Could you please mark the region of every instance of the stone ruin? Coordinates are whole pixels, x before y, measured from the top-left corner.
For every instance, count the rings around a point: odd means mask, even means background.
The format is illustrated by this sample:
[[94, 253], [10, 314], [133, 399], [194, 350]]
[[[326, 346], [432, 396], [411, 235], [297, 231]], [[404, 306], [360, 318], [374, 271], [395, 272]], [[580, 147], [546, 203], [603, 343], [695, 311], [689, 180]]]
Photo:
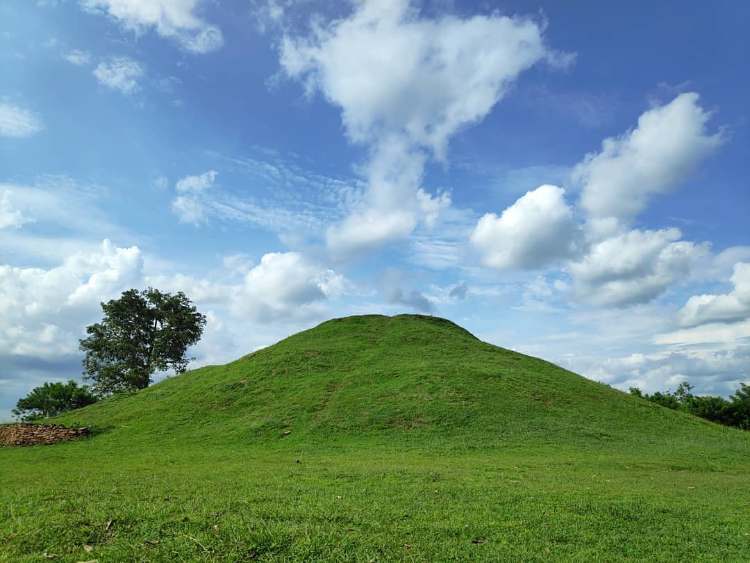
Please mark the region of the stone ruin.
[[39, 445], [43, 444], [48, 445], [64, 441], [68, 441], [84, 437], [89, 436], [90, 432], [88, 428], [70, 428], [58, 425], [23, 423], [16, 424], [0, 425], [0, 446], [24, 446]]

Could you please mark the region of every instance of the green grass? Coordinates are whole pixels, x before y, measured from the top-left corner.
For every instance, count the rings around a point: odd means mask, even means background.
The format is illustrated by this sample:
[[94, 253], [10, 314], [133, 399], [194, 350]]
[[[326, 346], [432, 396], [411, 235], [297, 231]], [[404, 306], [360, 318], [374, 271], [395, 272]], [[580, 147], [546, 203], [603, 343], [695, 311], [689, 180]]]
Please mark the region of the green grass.
[[446, 320], [416, 316], [369, 316], [330, 321], [228, 365], [202, 368], [168, 380], [136, 394], [114, 398], [59, 418], [59, 423], [91, 425], [97, 433], [89, 440], [44, 447], [0, 449], [0, 561], [342, 560], [380, 561], [511, 560], [705, 560], [746, 561], [750, 559], [750, 433], [723, 427], [637, 399], [534, 358], [485, 344]]

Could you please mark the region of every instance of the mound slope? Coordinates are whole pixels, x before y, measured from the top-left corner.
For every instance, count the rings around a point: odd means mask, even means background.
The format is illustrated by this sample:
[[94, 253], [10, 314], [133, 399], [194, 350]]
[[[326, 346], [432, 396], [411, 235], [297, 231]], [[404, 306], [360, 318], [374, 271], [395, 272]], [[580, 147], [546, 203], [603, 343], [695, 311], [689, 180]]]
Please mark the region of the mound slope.
[[204, 367], [166, 380], [134, 395], [114, 397], [63, 417], [59, 420], [104, 431], [101, 440], [187, 440], [202, 442], [331, 441], [341, 437], [374, 437], [385, 440], [397, 433], [400, 439], [460, 444], [465, 447], [534, 442], [661, 442], [686, 439], [696, 432], [714, 433], [719, 440], [728, 430], [687, 415], [668, 410], [590, 380], [545, 361], [482, 342], [467, 331], [445, 319], [415, 315], [384, 316], [368, 315], [331, 320], [225, 365]]

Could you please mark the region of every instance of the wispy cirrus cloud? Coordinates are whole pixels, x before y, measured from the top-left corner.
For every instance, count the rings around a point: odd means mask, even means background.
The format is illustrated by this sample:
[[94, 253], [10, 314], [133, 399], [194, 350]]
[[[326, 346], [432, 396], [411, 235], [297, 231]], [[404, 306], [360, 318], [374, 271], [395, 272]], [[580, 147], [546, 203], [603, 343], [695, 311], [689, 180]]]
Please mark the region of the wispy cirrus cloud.
[[42, 120], [38, 114], [24, 107], [10, 103], [4, 102], [0, 102], [0, 136], [5, 137], [22, 139], [30, 137], [42, 131], [44, 127]]
[[89, 65], [92, 61], [92, 55], [87, 51], [82, 50], [78, 49], [72, 49], [63, 55], [63, 58], [68, 62], [76, 66], [85, 66]]

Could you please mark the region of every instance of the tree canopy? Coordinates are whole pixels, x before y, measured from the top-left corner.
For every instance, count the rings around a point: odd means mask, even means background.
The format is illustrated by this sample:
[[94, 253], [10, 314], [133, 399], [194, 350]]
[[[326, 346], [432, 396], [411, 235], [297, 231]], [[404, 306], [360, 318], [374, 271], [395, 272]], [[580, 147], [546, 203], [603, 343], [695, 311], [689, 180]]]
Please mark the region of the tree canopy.
[[99, 395], [106, 395], [116, 392], [142, 389], [149, 385], [155, 372], [173, 369], [178, 373], [185, 372], [190, 359], [185, 356], [188, 347], [199, 341], [206, 322], [205, 316], [198, 312], [188, 297], [180, 291], [175, 294], [166, 293], [153, 288], [142, 290], [132, 289], [124, 292], [119, 298], [101, 304], [104, 314], [103, 321], [86, 327], [88, 336], [80, 341], [80, 349], [86, 353], [83, 362], [85, 377], [93, 381], [93, 391]]
[[20, 399], [17, 403], [16, 408], [12, 411], [14, 415], [23, 420], [28, 421], [44, 417], [54, 416], [70, 410], [76, 409], [96, 402], [96, 397], [94, 397], [86, 386], [79, 386], [74, 380], [70, 380], [66, 383], [58, 382], [52, 383], [48, 382], [32, 390], [27, 396]]

